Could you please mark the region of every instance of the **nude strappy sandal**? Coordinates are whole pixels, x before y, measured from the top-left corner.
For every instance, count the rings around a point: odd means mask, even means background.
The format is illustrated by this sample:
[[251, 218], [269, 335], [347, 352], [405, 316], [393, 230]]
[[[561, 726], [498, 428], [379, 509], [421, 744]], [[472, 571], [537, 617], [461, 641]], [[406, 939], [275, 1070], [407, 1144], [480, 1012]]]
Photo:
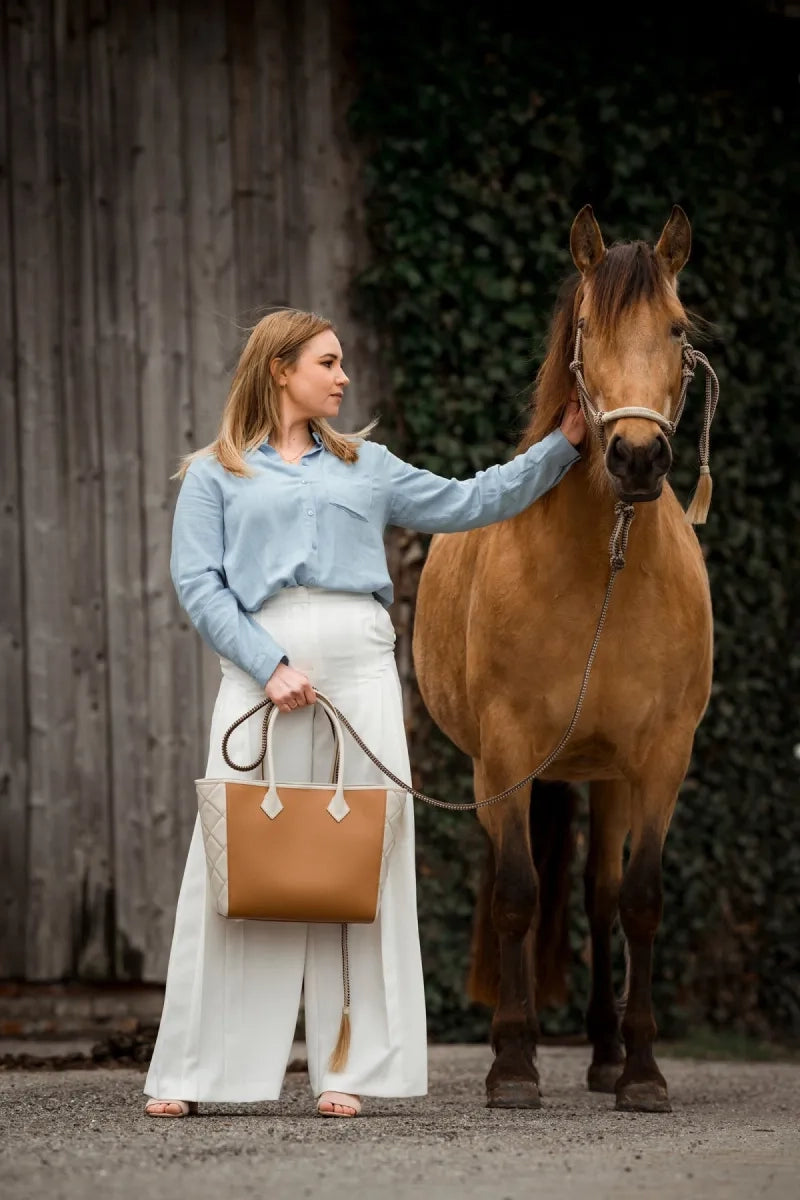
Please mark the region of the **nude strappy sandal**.
[[[198, 1106], [197, 1102], [172, 1099], [161, 1099], [153, 1098], [148, 1101], [145, 1107], [145, 1115], [149, 1117], [178, 1119], [192, 1115], [197, 1115], [198, 1110]], [[150, 1107], [154, 1105], [176, 1105], [180, 1107], [180, 1112], [170, 1112], [164, 1111], [160, 1112], [152, 1111]]]
[[[317, 1113], [322, 1117], [334, 1117], [351, 1119], [359, 1115], [361, 1111], [361, 1101], [357, 1096], [334, 1091], [326, 1091], [320, 1095], [317, 1105]], [[320, 1107], [323, 1102], [351, 1110], [347, 1112], [327, 1111]]]

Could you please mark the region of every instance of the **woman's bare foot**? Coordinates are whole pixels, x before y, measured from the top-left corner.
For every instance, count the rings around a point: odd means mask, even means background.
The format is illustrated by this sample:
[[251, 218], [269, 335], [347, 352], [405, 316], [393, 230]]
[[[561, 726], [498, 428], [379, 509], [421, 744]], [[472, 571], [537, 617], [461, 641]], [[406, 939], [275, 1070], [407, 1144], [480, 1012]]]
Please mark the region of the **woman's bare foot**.
[[361, 1098], [355, 1095], [332, 1091], [326, 1091], [320, 1095], [317, 1106], [317, 1113], [324, 1117], [333, 1117], [352, 1118], [358, 1116], [361, 1111]]
[[189, 1102], [181, 1100], [171, 1100], [149, 1099], [145, 1108], [145, 1115], [152, 1117], [180, 1118], [190, 1115], [197, 1115], [197, 1102]]

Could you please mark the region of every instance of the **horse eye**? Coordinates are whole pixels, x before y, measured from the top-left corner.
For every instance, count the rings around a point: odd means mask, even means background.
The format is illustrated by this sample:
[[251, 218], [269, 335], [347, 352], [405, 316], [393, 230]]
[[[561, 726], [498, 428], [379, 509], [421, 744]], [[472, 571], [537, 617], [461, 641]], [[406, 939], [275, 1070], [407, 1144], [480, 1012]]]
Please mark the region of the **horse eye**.
[[678, 323], [676, 323], [671, 326], [670, 332], [671, 336], [675, 338], [679, 338], [683, 335], [685, 331], [684, 326]]

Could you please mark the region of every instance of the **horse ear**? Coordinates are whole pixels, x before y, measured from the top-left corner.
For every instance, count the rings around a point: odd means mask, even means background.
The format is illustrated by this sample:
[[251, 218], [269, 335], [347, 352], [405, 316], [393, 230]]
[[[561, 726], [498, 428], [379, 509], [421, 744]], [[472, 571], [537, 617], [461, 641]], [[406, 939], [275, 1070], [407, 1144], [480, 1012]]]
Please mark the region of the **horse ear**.
[[679, 205], [674, 205], [670, 216], [665, 225], [655, 249], [671, 275], [676, 276], [683, 267], [688, 259], [691, 248], [691, 226], [689, 220], [684, 211]]
[[587, 204], [582, 208], [573, 221], [570, 236], [570, 247], [574, 263], [583, 276], [598, 264], [605, 255], [606, 251], [599, 225], [595, 219], [591, 205]]

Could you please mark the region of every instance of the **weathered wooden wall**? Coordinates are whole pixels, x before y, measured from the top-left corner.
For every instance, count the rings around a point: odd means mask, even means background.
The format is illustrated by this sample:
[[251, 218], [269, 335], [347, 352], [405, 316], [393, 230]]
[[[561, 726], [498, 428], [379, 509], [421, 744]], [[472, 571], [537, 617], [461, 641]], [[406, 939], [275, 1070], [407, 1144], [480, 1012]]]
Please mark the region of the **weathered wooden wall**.
[[0, 455], [2, 741], [0, 758], [0, 978], [163, 979], [177, 892], [194, 814], [192, 779], [204, 770], [207, 725], [219, 667], [177, 607], [168, 573], [171, 517], [177, 486], [170, 478], [181, 454], [212, 439], [245, 329], [270, 305], [313, 307], [337, 320], [353, 381], [340, 424], [352, 428], [370, 416], [376, 385], [374, 348], [348, 309], [348, 284], [363, 262], [364, 237], [359, 221], [359, 162], [344, 122], [353, 82], [347, 47], [348, 12], [340, 0], [197, 1], [3, 0], [0, 183], [0, 388], [4, 413]]

